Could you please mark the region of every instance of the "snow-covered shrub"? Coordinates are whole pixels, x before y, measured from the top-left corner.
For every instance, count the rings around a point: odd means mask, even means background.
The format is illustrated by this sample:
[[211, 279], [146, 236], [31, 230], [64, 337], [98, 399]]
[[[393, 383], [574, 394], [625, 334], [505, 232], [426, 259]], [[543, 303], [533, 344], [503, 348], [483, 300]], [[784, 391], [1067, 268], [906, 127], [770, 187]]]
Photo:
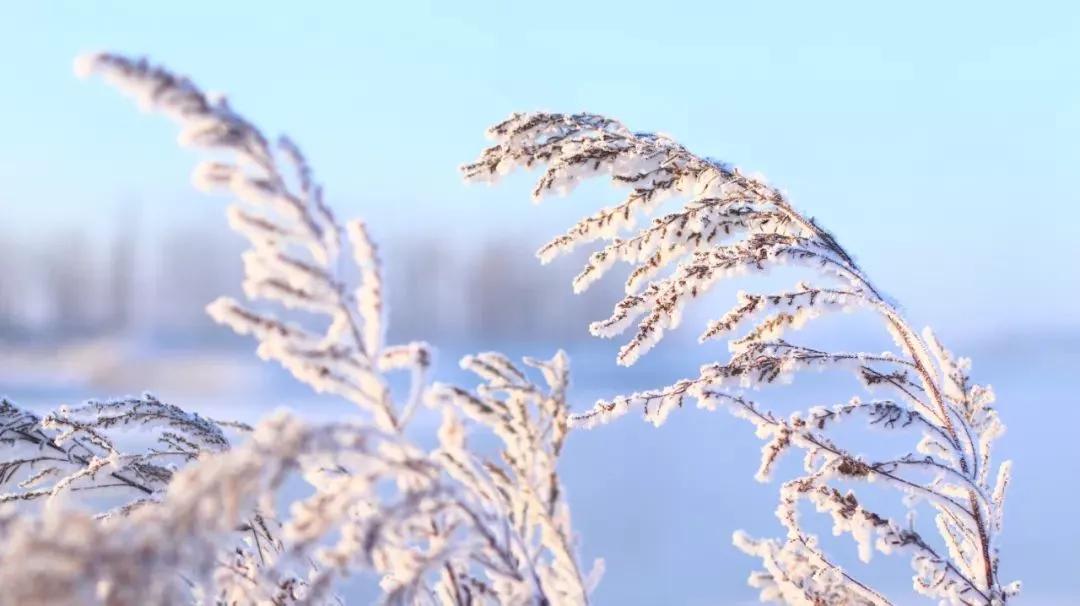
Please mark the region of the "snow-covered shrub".
[[[766, 482], [780, 456], [791, 449], [804, 451], [804, 475], [782, 483], [777, 514], [787, 533], [781, 540], [756, 540], [737, 532], [733, 541], [743, 551], [761, 558], [765, 569], [750, 576], [750, 585], [761, 589], [761, 598], [794, 604], [889, 603], [883, 595], [830, 560], [818, 538], [800, 522], [800, 503], [806, 502], [831, 518], [834, 534], [849, 533], [858, 544], [859, 558], [868, 562], [874, 550], [911, 557], [916, 592], [949, 604], [1002, 604], [1019, 591], [1019, 583], [1003, 584], [999, 576], [997, 543], [1011, 464], [991, 465], [991, 446], [1004, 429], [993, 407], [993, 391], [969, 381], [969, 360], [952, 356], [928, 329], [917, 333], [829, 232], [793, 207], [781, 191], [730, 166], [692, 153], [666, 136], [633, 132], [615, 120], [592, 114], [517, 113], [487, 131], [495, 143], [462, 170], [469, 180], [494, 182], [518, 167], [543, 169], [532, 195], [536, 201], [552, 193], [565, 194], [590, 177], [606, 176], [629, 192], [622, 201], [583, 219], [537, 252], [544, 263], [579, 246], [602, 242], [573, 283], [575, 292], [585, 290], [620, 261], [632, 265], [625, 294], [609, 318], [590, 325], [593, 335], [612, 338], [630, 329], [633, 334], [617, 355], [619, 364], [630, 366], [680, 323], [684, 307], [725, 278], [766, 272], [783, 264], [807, 269], [814, 278], [781, 292], [740, 292], [735, 305], [705, 329], [701, 342], [731, 336], [729, 361], [703, 365], [698, 375], [666, 387], [599, 402], [591, 411], [572, 417], [572, 424], [591, 428], [638, 408], [657, 426], [688, 400], [710, 410], [723, 406], [753, 424], [764, 444], [757, 478]], [[814, 407], [783, 418], [745, 396], [746, 389], [783, 381], [809, 369], [854, 373], [866, 387], [887, 399], [855, 399], [830, 407]], [[899, 346], [899, 353], [857, 353], [816, 348], [786, 340], [789, 334], [822, 315], [857, 308], [874, 313]], [[891, 432], [916, 431], [918, 440], [909, 452], [881, 459], [859, 456], [834, 429], [854, 419]], [[909, 509], [927, 503], [936, 513], [931, 538], [911, 520], [899, 521], [873, 511], [846, 486], [861, 483], [896, 489]], [[679, 208], [638, 228], [637, 221], [668, 201]]]
[[[225, 189], [241, 201], [228, 208], [229, 225], [248, 239], [244, 288], [247, 298], [305, 312], [303, 323], [223, 297], [207, 307], [214, 319], [256, 339], [260, 357], [276, 361], [317, 392], [338, 395], [368, 413], [369, 422], [311, 425], [289, 415], [272, 416], [253, 428], [209, 420], [146, 396], [61, 410], [42, 419], [4, 400], [0, 407], [0, 490], [0, 604], [336, 603], [339, 580], [362, 569], [380, 574], [384, 602], [395, 604], [584, 604], [603, 569], [599, 561], [587, 575], [577, 563], [575, 541], [556, 466], [567, 431], [568, 361], [561, 352], [549, 361], [526, 360], [545, 380], [539, 385], [502, 355], [487, 352], [461, 361], [486, 382], [474, 390], [425, 383], [431, 354], [427, 344], [385, 345], [381, 269], [376, 250], [362, 222], [339, 223], [329, 209], [301, 151], [286, 138], [274, 144], [220, 98], [210, 98], [188, 80], [142, 61], [102, 53], [77, 60], [80, 74], [97, 73], [136, 97], [144, 109], [163, 112], [181, 124], [181, 144], [210, 150], [216, 159], [199, 164], [193, 180], [203, 189]], [[411, 418], [424, 401], [444, 419], [435, 449], [427, 450], [405, 436]], [[500, 444], [488, 453], [468, 447], [470, 432], [488, 433]], [[136, 427], [141, 443], [133, 452], [121, 448], [111, 434]], [[408, 371], [411, 383], [405, 394], [393, 394], [386, 373]], [[359, 280], [350, 284], [343, 271], [346, 242]], [[118, 493], [99, 503], [71, 497], [108, 490]], [[251, 434], [232, 446], [223, 427]]]

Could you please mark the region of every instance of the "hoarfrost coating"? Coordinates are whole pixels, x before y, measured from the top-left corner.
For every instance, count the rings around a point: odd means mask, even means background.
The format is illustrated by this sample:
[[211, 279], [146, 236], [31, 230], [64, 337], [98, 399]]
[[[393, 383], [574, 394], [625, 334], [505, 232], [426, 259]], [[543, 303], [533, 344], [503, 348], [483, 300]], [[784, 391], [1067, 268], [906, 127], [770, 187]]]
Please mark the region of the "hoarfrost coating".
[[[788, 264], [813, 271], [817, 278], [781, 292], [738, 293], [736, 305], [706, 327], [700, 341], [729, 337], [730, 360], [701, 366], [698, 375], [668, 386], [598, 402], [592, 410], [571, 417], [572, 425], [591, 427], [638, 409], [658, 427], [688, 399], [709, 410], [722, 406], [752, 423], [763, 444], [757, 479], [767, 482], [779, 457], [791, 449], [804, 451], [804, 475], [782, 483], [777, 514], [787, 534], [783, 540], [758, 541], [737, 533], [735, 545], [762, 560], [765, 570], [750, 577], [763, 599], [803, 605], [842, 602], [885, 604], [889, 599], [829, 560], [817, 538], [800, 524], [799, 503], [806, 502], [832, 519], [834, 534], [851, 534], [861, 560], [868, 561], [875, 549], [884, 553], [903, 552], [912, 559], [914, 591], [949, 604], [1002, 604], [1019, 591], [1019, 583], [1001, 583], [997, 543], [1011, 467], [1007, 460], [992, 473], [991, 448], [1004, 429], [993, 407], [992, 390], [970, 383], [970, 362], [946, 351], [929, 329], [917, 333], [830, 233], [793, 207], [785, 193], [728, 165], [693, 153], [667, 136], [634, 132], [617, 121], [594, 114], [518, 113], [487, 130], [494, 144], [462, 170], [469, 181], [495, 182], [518, 167], [543, 169], [532, 194], [535, 202], [550, 194], [566, 195], [587, 178], [606, 177], [629, 192], [620, 202], [586, 217], [537, 251], [544, 263], [579, 247], [603, 241], [572, 284], [576, 293], [588, 288], [620, 261], [632, 266], [625, 292], [609, 318], [590, 325], [593, 335], [608, 338], [631, 332], [616, 361], [630, 367], [680, 323], [686, 305], [708, 293], [718, 282]], [[806, 369], [854, 373], [868, 390], [887, 393], [891, 398], [864, 402], [858, 398], [830, 408], [818, 406], [783, 419], [744, 395], [747, 389], [790, 380]], [[900, 349], [900, 354], [830, 351], [786, 341], [785, 337], [822, 315], [855, 308], [871, 310]], [[921, 500], [937, 511], [933, 531], [947, 548], [942, 554], [914, 528], [867, 509], [852, 490], [841, 491], [836, 485], [855, 482], [895, 488], [909, 508]], [[911, 451], [879, 460], [865, 458], [844, 445], [833, 430], [839, 421], [854, 418], [890, 431], [914, 431], [920, 438]], [[681, 206], [639, 228], [638, 221], [669, 201]]]

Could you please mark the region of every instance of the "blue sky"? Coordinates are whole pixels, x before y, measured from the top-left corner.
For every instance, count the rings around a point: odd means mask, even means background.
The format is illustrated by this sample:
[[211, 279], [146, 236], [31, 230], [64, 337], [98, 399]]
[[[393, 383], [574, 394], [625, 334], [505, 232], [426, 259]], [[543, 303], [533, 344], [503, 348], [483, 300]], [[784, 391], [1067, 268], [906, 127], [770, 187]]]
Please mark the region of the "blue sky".
[[21, 236], [39, 229], [97, 229], [136, 199], [163, 224], [179, 217], [222, 230], [217, 206], [188, 191], [192, 153], [174, 148], [174, 128], [158, 117], [143, 116], [101, 83], [80, 82], [71, 75], [71, 59], [80, 51], [107, 49], [150, 56], [231, 97], [235, 106], [271, 131], [287, 131], [305, 147], [334, 202], [346, 214], [364, 214], [385, 239], [408, 232], [427, 237], [450, 228], [458, 239], [505, 231], [542, 239], [609, 198], [554, 201], [547, 210], [531, 208], [524, 179], [493, 189], [463, 186], [455, 170], [483, 147], [482, 129], [516, 109], [588, 110], [617, 116], [636, 129], [667, 131], [696, 150], [763, 173], [834, 231], [917, 319], [950, 324], [963, 334], [1080, 329], [1077, 226], [1080, 213], [1074, 181], [1080, 155], [1080, 10], [1070, 3], [677, 3], [306, 3], [200, 2], [181, 3], [8, 3], [0, 20], [0, 133], [0, 232]]

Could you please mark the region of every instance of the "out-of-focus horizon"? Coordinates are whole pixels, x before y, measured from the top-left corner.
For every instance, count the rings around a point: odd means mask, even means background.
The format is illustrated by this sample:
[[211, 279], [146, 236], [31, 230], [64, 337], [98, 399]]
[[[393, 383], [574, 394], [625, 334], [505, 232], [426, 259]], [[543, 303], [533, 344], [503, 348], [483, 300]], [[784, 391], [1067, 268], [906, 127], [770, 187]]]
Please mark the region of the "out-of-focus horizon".
[[200, 247], [226, 238], [218, 206], [190, 191], [187, 176], [194, 156], [168, 146], [172, 126], [157, 117], [135, 115], [105, 87], [80, 82], [71, 75], [71, 61], [78, 52], [101, 49], [146, 54], [225, 92], [247, 114], [302, 143], [340, 214], [365, 217], [383, 244], [437, 238], [466, 258], [498, 239], [539, 243], [585, 211], [577, 201], [537, 211], [525, 204], [525, 186], [492, 189], [463, 186], [455, 169], [482, 145], [482, 129], [516, 109], [592, 110], [617, 117], [638, 129], [668, 132], [694, 149], [768, 176], [840, 237], [917, 320], [965, 337], [982, 338], [990, 325], [999, 334], [1080, 332], [1078, 273], [1060, 264], [1080, 255], [1074, 227], [1080, 212], [1072, 175], [1080, 162], [1077, 10], [1064, 3], [1034, 3], [1019, 11], [1002, 6], [926, 3], [889, 7], [847, 3], [831, 6], [704, 3], [660, 11], [646, 3], [604, 7], [546, 3], [542, 11], [528, 5], [415, 3], [269, 8], [262, 4], [192, 2], [179, 6], [63, 2], [10, 5], [0, 26], [3, 138], [0, 144], [1, 247], [64, 254], [49, 243], [106, 240], [117, 227], [150, 242], [197, 236]]

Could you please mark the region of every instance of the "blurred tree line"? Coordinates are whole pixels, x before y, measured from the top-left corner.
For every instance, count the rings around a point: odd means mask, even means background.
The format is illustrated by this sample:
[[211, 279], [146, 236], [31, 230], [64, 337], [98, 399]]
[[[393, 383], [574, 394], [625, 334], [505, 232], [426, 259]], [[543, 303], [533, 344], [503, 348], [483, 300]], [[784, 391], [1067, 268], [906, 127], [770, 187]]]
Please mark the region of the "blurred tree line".
[[[27, 235], [0, 232], [0, 341], [55, 342], [112, 335], [156, 342], [225, 346], [236, 341], [207, 318], [203, 306], [223, 294], [240, 296], [242, 242], [231, 235], [192, 224], [173, 226], [162, 232], [118, 229], [107, 235], [76, 231]], [[421, 338], [446, 343], [469, 342], [564, 342], [587, 338], [587, 323], [607, 316], [616, 293], [575, 297], [569, 287], [573, 260], [554, 268], [539, 268], [531, 245], [510, 237], [465, 243], [420, 236], [388, 239], [381, 252], [386, 267], [393, 339]]]

